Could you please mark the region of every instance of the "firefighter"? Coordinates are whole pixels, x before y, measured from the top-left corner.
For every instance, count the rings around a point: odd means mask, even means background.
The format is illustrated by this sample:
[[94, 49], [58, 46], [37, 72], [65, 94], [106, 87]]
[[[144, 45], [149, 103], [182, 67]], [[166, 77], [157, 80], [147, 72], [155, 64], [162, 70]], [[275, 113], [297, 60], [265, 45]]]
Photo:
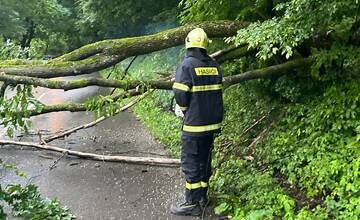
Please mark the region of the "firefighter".
[[201, 215], [203, 209], [207, 202], [207, 196], [208, 182], [211, 175], [211, 152], [214, 140], [214, 134], [219, 133], [223, 116], [222, 79], [220, 65], [207, 55], [207, 49], [209, 42], [207, 35], [202, 28], [197, 28], [189, 32], [185, 40], [186, 51], [186, 55], [183, 61], [177, 68], [175, 80], [173, 87], [176, 102], [180, 107], [184, 114], [182, 132], [181, 166], [184, 173], [186, 181], [185, 186], [185, 202], [177, 206], [172, 206], [170, 210], [172, 214], [197, 216]]

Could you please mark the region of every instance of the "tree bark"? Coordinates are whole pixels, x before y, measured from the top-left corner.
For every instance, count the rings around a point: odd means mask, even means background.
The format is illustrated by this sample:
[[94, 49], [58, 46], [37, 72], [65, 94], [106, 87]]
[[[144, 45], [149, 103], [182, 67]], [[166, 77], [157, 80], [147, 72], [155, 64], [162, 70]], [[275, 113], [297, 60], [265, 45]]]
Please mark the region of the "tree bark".
[[232, 36], [236, 34], [239, 29], [246, 27], [250, 23], [246, 22], [222, 21], [213, 21], [209, 22], [205, 22], [194, 24], [189, 24], [184, 26], [171, 29], [155, 34], [137, 37], [102, 41], [82, 47], [74, 51], [60, 57], [55, 60], [64, 61], [75, 61], [90, 57], [100, 53], [109, 54], [125, 55], [128, 57], [145, 54], [156, 51], [176, 46], [183, 44], [186, 36], [189, 31], [197, 27], [203, 28], [207, 34], [209, 38], [215, 38]]
[[0, 140], [0, 145], [14, 145], [19, 146], [30, 147], [45, 150], [57, 152], [64, 154], [75, 156], [81, 158], [94, 160], [98, 161], [115, 162], [131, 163], [136, 164], [146, 165], [167, 166], [180, 166], [180, 160], [178, 159], [159, 158], [143, 157], [120, 156], [106, 155], [101, 155], [70, 150], [54, 146], [48, 145], [43, 145], [35, 143], [27, 142], [19, 142], [7, 140]]
[[22, 61], [15, 61], [20, 63], [20, 65], [14, 64], [7, 64], [12, 62], [10, 61], [0, 62], [0, 72], [4, 72], [11, 75], [15, 75], [35, 77], [42, 78], [53, 78], [58, 77], [73, 76], [85, 74], [89, 74], [97, 71], [105, 69], [116, 64], [122, 60], [119, 56], [115, 55], [104, 55], [100, 54], [93, 57], [88, 58], [84, 60], [73, 62], [68, 61], [66, 62], [53, 62], [49, 61], [48, 63], [40, 61], [34, 61], [29, 64], [25, 64], [21, 65]]
[[8, 86], [9, 85], [5, 82], [1, 85], [0, 90], [0, 98], [5, 96], [6, 90]]

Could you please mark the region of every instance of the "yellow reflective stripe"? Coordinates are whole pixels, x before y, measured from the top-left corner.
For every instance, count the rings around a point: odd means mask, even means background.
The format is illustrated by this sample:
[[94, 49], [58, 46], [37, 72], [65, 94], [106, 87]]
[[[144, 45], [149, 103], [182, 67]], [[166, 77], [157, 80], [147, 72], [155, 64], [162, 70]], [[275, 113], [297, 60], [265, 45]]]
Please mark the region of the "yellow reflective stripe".
[[201, 186], [200, 182], [196, 183], [190, 183], [186, 182], [185, 187], [190, 190], [194, 189], [201, 188]]
[[172, 88], [173, 88], [185, 91], [190, 91], [190, 87], [187, 86], [187, 85], [180, 83], [174, 82], [176, 83], [174, 83]]
[[189, 107], [185, 107], [179, 106], [182, 111], [186, 111], [188, 108]]
[[185, 185], [186, 189], [190, 189], [189, 190], [201, 188], [201, 187], [204, 188], [208, 187], [208, 183], [206, 182], [201, 182], [203, 181], [195, 183], [190, 183], [186, 182]]
[[205, 75], [218, 75], [218, 69], [215, 67], [197, 67], [199, 68], [195, 68], [195, 71], [196, 75], [200, 75], [198, 76]]
[[201, 42], [190, 42], [190, 46], [193, 47], [204, 47], [203, 43]]
[[221, 90], [222, 88], [222, 84], [211, 84], [213, 85], [208, 85], [194, 86], [191, 88], [191, 92], [199, 92], [206, 91]]
[[221, 128], [221, 123], [217, 123], [219, 124], [206, 125], [202, 126], [196, 126], [184, 125], [183, 127], [183, 131], [192, 132], [204, 132], [209, 131], [216, 130]]
[[200, 185], [201, 183], [201, 187], [205, 188], [208, 187], [208, 183], [206, 182], [202, 182], [201, 180]]

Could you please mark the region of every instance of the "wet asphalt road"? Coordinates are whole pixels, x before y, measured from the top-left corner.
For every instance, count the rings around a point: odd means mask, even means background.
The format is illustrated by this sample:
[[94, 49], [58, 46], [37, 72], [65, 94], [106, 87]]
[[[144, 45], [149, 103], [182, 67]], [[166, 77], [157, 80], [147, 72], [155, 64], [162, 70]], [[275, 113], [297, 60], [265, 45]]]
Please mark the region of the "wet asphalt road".
[[[109, 163], [79, 159], [72, 157], [61, 157], [61, 154], [11, 146], [0, 146], [0, 158], [6, 162], [16, 163], [18, 167], [28, 173], [29, 179], [24, 180], [9, 173], [5, 173], [0, 180], [1, 186], [12, 182], [31, 183], [38, 185], [40, 190], [43, 195], [50, 198], [57, 197], [63, 206], [67, 206], [78, 219], [96, 220], [121, 219], [171, 219], [178, 220], [195, 218], [173, 216], [168, 212], [170, 205], [183, 200], [183, 179], [179, 168], [168, 168], [119, 163]], [[64, 139], [56, 140], [50, 144], [75, 150], [100, 154], [105, 154], [160, 157], [167, 154], [162, 146], [156, 141], [130, 111], [119, 114], [103, 122], [92, 128], [81, 130]], [[94, 119], [93, 114], [84, 112], [76, 113], [62, 112], [44, 115], [33, 118], [33, 125], [32, 132], [54, 133], [67, 128], [90, 122]], [[37, 89], [37, 97], [42, 101], [48, 104], [56, 104], [67, 100], [80, 101], [92, 94], [108, 92], [107, 90], [100, 91], [95, 86], [89, 88], [65, 92], [58, 90], [51, 91], [41, 88]], [[14, 140], [29, 141], [38, 141], [37, 134], [14, 138]]]

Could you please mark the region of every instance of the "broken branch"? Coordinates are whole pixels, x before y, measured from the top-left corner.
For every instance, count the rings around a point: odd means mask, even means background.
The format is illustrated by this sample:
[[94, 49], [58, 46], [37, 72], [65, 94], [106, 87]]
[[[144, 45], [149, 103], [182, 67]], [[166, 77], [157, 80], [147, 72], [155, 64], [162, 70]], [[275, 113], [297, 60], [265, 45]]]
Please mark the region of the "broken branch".
[[[103, 116], [92, 122], [78, 126], [60, 133], [60, 134], [55, 135], [44, 139], [42, 140], [46, 143], [48, 143], [59, 138], [61, 138], [69, 135], [81, 129], [84, 129], [92, 127], [108, 118], [108, 117]], [[147, 92], [145, 93], [121, 108], [120, 110], [115, 113], [116, 114], [117, 114], [128, 109], [150, 94], [150, 92]]]
[[69, 155], [74, 156], [85, 159], [89, 159], [98, 161], [115, 162], [131, 163], [136, 164], [146, 165], [165, 166], [180, 166], [180, 160], [178, 159], [161, 158], [143, 157], [120, 156], [108, 155], [102, 155], [82, 152], [70, 150], [54, 146], [48, 145], [43, 145], [35, 143], [27, 142], [19, 142], [7, 140], [0, 140], [0, 145], [12, 145], [28, 147], [51, 151], [58, 152]]
[[288, 73], [292, 73], [292, 69], [293, 70], [301, 68], [306, 68], [310, 66], [312, 62], [312, 58], [301, 58], [294, 60], [290, 61], [280, 64], [260, 69], [252, 70], [246, 72], [241, 74], [225, 77], [223, 81], [224, 88], [226, 88], [232, 85], [240, 83], [245, 81], [263, 78], [267, 78], [271, 77], [284, 75]]

